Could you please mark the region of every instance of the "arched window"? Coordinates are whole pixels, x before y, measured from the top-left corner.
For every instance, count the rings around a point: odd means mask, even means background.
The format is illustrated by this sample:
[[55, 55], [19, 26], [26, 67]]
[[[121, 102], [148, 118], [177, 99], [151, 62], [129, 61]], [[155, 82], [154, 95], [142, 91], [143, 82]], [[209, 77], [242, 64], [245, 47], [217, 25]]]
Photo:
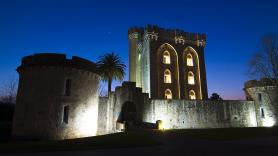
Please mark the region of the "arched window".
[[187, 66], [193, 66], [193, 58], [191, 54], [187, 54], [187, 59], [186, 57], [187, 61]]
[[170, 70], [166, 69], [164, 72], [164, 83], [171, 83], [171, 74]]
[[189, 99], [192, 100], [196, 100], [196, 96], [194, 90], [190, 90], [189, 93]]
[[165, 99], [172, 99], [172, 93], [170, 89], [166, 89], [165, 92]]
[[164, 51], [163, 56], [163, 63], [166, 64], [170, 64], [171, 63], [170, 60], [170, 53], [168, 51]]
[[192, 84], [191, 85], [195, 84], [195, 81], [193, 72], [189, 71], [191, 72], [188, 72], [188, 84]]

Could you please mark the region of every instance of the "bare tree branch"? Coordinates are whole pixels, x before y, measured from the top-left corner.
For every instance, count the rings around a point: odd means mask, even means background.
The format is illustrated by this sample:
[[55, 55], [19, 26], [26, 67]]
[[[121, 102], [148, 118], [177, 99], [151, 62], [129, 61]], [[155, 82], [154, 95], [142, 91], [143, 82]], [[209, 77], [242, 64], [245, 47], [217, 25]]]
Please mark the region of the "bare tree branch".
[[2, 90], [2, 95], [0, 95], [0, 101], [7, 103], [15, 103], [16, 99], [17, 91], [18, 80], [16, 79], [11, 79], [9, 80], [5, 83], [4, 84]]
[[267, 34], [261, 38], [259, 50], [252, 58], [249, 63], [250, 69], [249, 74], [260, 78], [267, 78], [276, 86], [278, 86], [278, 36], [274, 34]]
[[[262, 87], [264, 87], [263, 91], [267, 97], [268, 100], [271, 105], [278, 108], [277, 97], [272, 95], [274, 94], [278, 94], [278, 88], [277, 90], [278, 84], [278, 36], [273, 34], [267, 34], [261, 38], [259, 50], [258, 52], [254, 54], [249, 63], [250, 71], [249, 73], [253, 76], [256, 76], [256, 78], [260, 78], [263, 82]], [[269, 89], [270, 85], [275, 87], [276, 89], [275, 90]], [[278, 115], [277, 112], [272, 112], [276, 115]]]

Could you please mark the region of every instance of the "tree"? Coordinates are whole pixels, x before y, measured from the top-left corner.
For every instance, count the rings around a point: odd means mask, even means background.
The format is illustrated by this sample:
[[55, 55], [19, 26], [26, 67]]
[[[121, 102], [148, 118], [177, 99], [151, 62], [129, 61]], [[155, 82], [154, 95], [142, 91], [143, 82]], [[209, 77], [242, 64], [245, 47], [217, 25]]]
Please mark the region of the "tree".
[[267, 97], [268, 101], [267, 103], [271, 104], [272, 105], [270, 109], [273, 110], [273, 115], [277, 117], [278, 115], [278, 111], [277, 113], [278, 107], [277, 96], [273, 96], [273, 93], [274, 94], [278, 95], [278, 88], [277, 90], [278, 84], [278, 36], [275, 34], [267, 34], [262, 37], [260, 41], [259, 47], [259, 51], [254, 54], [249, 63], [250, 69], [250, 74], [255, 77], [258, 78], [263, 79], [264, 83], [268, 86], [270, 85], [277, 89], [266, 89], [269, 87], [263, 87], [266, 88], [260, 91], [264, 92]]
[[261, 78], [266, 78], [270, 80], [275, 86], [278, 86], [278, 36], [274, 34], [267, 34], [262, 37], [259, 46], [259, 51], [254, 54], [249, 63], [250, 69], [250, 74], [253, 76]]
[[0, 98], [0, 101], [7, 103], [15, 103], [16, 99], [17, 89], [18, 80], [16, 79], [12, 79], [8, 81], [6, 82], [8, 83], [5, 83], [3, 88], [2, 89], [3, 92]]
[[220, 96], [220, 95], [216, 93], [212, 93], [211, 98], [210, 96], [210, 100], [223, 100]]
[[103, 81], [108, 82], [108, 96], [110, 96], [111, 92], [112, 81], [114, 80], [118, 80], [122, 81], [125, 75], [125, 69], [126, 65], [122, 62], [120, 57], [116, 54], [113, 51], [112, 53], [108, 53], [100, 57], [98, 62], [97, 63], [97, 67], [101, 76]]

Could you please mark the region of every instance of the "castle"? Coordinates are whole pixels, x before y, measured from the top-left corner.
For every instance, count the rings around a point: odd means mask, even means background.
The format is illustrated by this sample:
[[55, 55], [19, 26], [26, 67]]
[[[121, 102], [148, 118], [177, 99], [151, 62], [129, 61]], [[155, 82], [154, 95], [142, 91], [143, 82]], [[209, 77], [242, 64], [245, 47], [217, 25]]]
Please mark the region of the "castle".
[[213, 101], [208, 99], [204, 54], [204, 47], [206, 43], [206, 38], [205, 34], [189, 33], [179, 30], [170, 30], [148, 25], [144, 28], [132, 28], [128, 31], [129, 45], [129, 74], [130, 82], [123, 82], [121, 86], [116, 87], [109, 97], [99, 97], [98, 88], [100, 78], [94, 63], [83, 58], [75, 57], [68, 59], [62, 54], [37, 54], [24, 57], [21, 64], [17, 69], [19, 76], [19, 85], [13, 124], [13, 136], [20, 138], [55, 139], [65, 139], [85, 137], [120, 132], [124, 130], [129, 126], [141, 126], [145, 124], [156, 125], [160, 128], [167, 129], [210, 128], [249, 127], [270, 127], [278, 124], [277, 92], [277, 88], [267, 79], [247, 81], [244, 86], [247, 100], [225, 100]]
[[129, 40], [129, 81], [136, 82], [136, 86], [142, 88], [143, 92], [149, 93], [151, 98], [156, 99], [162, 99], [167, 98], [191, 100], [195, 99], [200, 100], [208, 98], [204, 53], [204, 47], [206, 43], [206, 34], [189, 33], [179, 30], [169, 30], [153, 26], [147, 25], [146, 28], [132, 28], [128, 30]]

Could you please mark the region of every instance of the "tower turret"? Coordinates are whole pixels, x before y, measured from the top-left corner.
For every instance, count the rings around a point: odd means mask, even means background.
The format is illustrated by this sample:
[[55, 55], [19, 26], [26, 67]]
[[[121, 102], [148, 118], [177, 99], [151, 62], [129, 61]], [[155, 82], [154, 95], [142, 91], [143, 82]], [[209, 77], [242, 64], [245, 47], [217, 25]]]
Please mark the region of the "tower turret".
[[144, 30], [143, 28], [135, 27], [134, 28], [130, 28], [128, 31], [129, 47], [129, 81], [136, 82], [137, 87], [141, 87], [141, 74], [140, 76], [141, 70], [141, 60], [140, 62], [141, 57], [141, 53], [140, 51], [142, 47], [141, 42], [141, 38]]
[[72, 138], [87, 137], [96, 135], [97, 130], [98, 112], [98, 85], [100, 77], [97, 73], [96, 66], [93, 62], [74, 56], [72, 59], [66, 59], [66, 56], [62, 54], [36, 54], [30, 56], [24, 57], [21, 64], [17, 70], [19, 74], [19, 84], [14, 116], [13, 127], [13, 136], [18, 137], [42, 139], [67, 139]]
[[265, 79], [257, 80], [252, 80], [245, 82], [244, 89], [246, 96], [246, 100], [251, 100], [255, 102], [255, 108], [257, 120], [257, 124], [258, 126], [269, 127], [276, 125], [278, 125], [278, 87], [273, 84], [271, 79], [263, 78]]

